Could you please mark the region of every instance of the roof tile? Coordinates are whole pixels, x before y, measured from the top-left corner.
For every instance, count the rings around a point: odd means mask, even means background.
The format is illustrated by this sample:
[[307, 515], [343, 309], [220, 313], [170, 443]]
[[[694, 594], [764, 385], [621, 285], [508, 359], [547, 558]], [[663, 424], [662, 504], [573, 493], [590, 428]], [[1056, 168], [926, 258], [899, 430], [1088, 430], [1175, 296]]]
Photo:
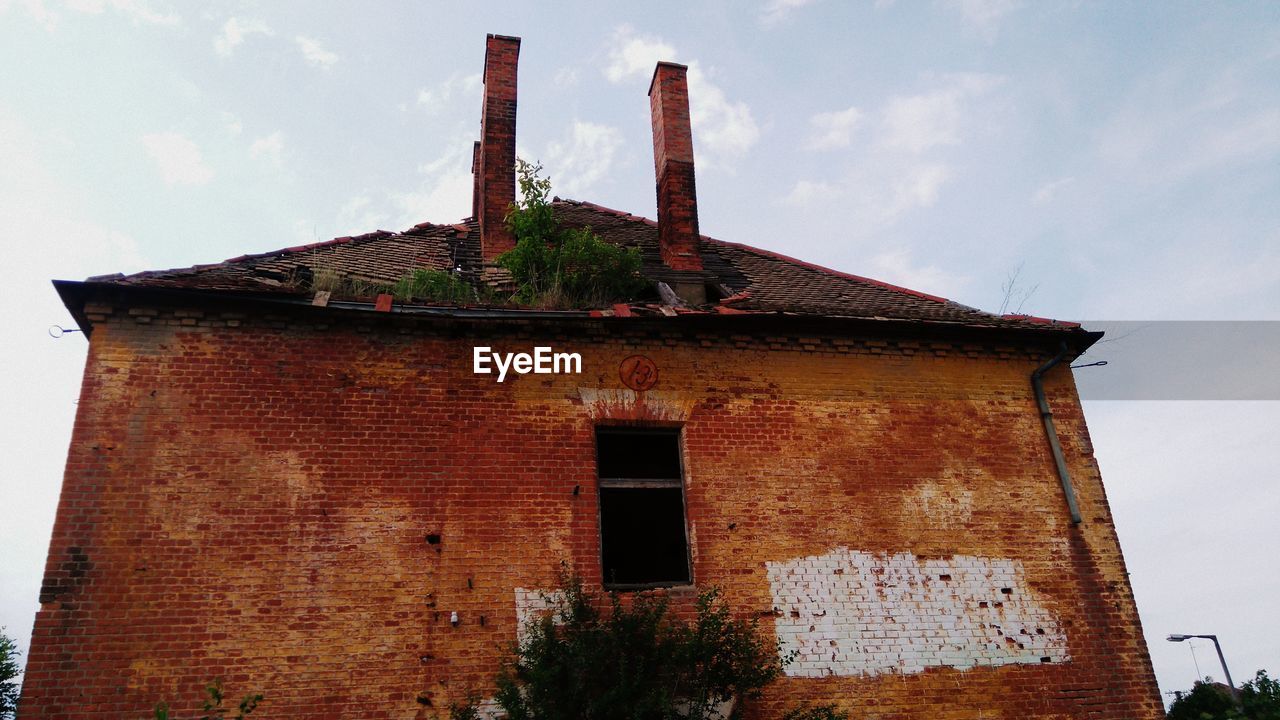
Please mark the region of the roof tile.
[[[1073, 329], [1079, 325], [1023, 315], [993, 315], [944, 298], [820, 266], [770, 251], [702, 236], [703, 274], [677, 273], [660, 262], [656, 222], [592, 203], [557, 198], [554, 207], [566, 227], [588, 227], [612, 244], [640, 249], [643, 274], [655, 280], [703, 280], [727, 292], [728, 296], [712, 300], [706, 308], [675, 308], [673, 314], [710, 311], [725, 314], [753, 312], [903, 320], [997, 328]], [[309, 294], [308, 279], [327, 271], [374, 284], [392, 284], [419, 268], [459, 272], [467, 282], [497, 284], [511, 281], [503, 269], [482, 266], [477, 222], [468, 218], [461, 223], [441, 225], [424, 222], [398, 234], [385, 230], [233, 258], [222, 263], [120, 276], [99, 276], [90, 280], [121, 285], [300, 295]], [[593, 311], [591, 315], [625, 317], [634, 315], [625, 304]]]

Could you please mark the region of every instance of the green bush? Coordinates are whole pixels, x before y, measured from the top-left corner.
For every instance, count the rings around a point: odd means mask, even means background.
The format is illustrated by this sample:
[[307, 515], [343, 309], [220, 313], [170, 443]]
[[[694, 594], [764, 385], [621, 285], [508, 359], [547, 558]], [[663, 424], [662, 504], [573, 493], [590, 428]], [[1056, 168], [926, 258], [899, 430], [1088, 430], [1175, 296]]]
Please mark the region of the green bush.
[[552, 612], [525, 623], [523, 642], [512, 648], [512, 655], [497, 678], [497, 701], [511, 720], [580, 720], [623, 718], [630, 720], [712, 720], [718, 704], [731, 698], [751, 698], [779, 675], [790, 658], [779, 659], [778, 648], [762, 640], [754, 623], [734, 619], [715, 589], [699, 595], [695, 618], [691, 624], [670, 617], [665, 597], [638, 593], [628, 602], [611, 592], [605, 604], [598, 595], [584, 590], [578, 578], [565, 578]]
[[1244, 684], [1241, 690], [1241, 701], [1246, 717], [1252, 720], [1280, 720], [1280, 681], [1270, 678], [1266, 670], [1259, 670], [1256, 674], [1254, 679]]
[[[204, 714], [197, 720], [224, 720], [229, 709], [223, 708], [224, 697], [221, 679], [216, 679], [204, 688], [207, 696], [203, 706]], [[242, 720], [252, 713], [263, 699], [263, 695], [259, 693], [245, 696], [236, 709], [234, 720]], [[171, 717], [168, 705], [163, 701], [157, 704], [154, 715], [155, 720], [177, 720]]]
[[634, 298], [648, 283], [640, 276], [641, 258], [638, 250], [618, 247], [603, 240], [588, 229], [563, 229], [557, 219], [550, 199], [551, 181], [540, 176], [542, 166], [517, 159], [517, 170], [522, 199], [513, 206], [507, 217], [507, 224], [516, 239], [516, 247], [498, 257], [496, 263], [510, 272], [516, 285], [515, 299], [518, 303], [547, 308], [577, 308], [596, 307]]
[[848, 720], [848, 714], [838, 711], [834, 705], [822, 705], [820, 706], [804, 706], [791, 710], [783, 716], [783, 720]]
[[417, 269], [397, 282], [391, 292], [398, 300], [405, 301], [415, 300], [451, 304], [474, 304], [481, 299], [475, 289], [468, 283], [453, 273], [434, 269]]
[[20, 693], [20, 685], [17, 680], [21, 673], [21, 668], [18, 662], [18, 652], [15, 641], [0, 632], [0, 718], [6, 719], [14, 717]]
[[1267, 670], [1259, 670], [1253, 679], [1245, 683], [1239, 690], [1239, 703], [1233, 700], [1228, 690], [1223, 686], [1213, 683], [1207, 678], [1203, 682], [1197, 681], [1190, 692], [1179, 693], [1167, 714], [1168, 720], [1280, 720], [1280, 682], [1269, 677]]

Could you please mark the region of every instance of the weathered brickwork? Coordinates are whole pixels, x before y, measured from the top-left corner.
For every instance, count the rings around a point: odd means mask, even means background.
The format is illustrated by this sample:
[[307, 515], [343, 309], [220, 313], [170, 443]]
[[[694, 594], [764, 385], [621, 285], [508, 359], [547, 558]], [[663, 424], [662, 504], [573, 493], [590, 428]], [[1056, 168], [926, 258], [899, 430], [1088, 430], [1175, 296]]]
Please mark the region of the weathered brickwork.
[[[999, 615], [972, 602], [1014, 591], [1005, 602], [1006, 631], [1046, 632], [1021, 643], [1053, 661], [1019, 662], [878, 662], [823, 676], [785, 676], [746, 709], [748, 718], [775, 718], [799, 702], [833, 702], [860, 718], [1158, 718], [1160, 705], [1115, 532], [1070, 375], [1056, 370], [1045, 379], [1085, 522], [1071, 525], [1027, 379], [1049, 353], [1041, 349], [872, 337], [725, 331], [676, 331], [688, 323], [609, 318], [584, 323], [460, 322], [312, 309], [266, 317], [242, 309], [127, 307], [118, 301], [86, 308], [95, 325], [24, 688], [23, 718], [142, 718], [162, 698], [184, 713], [196, 707], [203, 682], [222, 676], [230, 695], [262, 690], [261, 716], [273, 718], [431, 718], [470, 693], [486, 697], [503, 648], [516, 637], [517, 616], [537, 609], [529, 589], [552, 587], [562, 563], [601, 583], [593, 428], [604, 422], [682, 426], [689, 533], [696, 587], [719, 586], [735, 610], [785, 639], [796, 612], [818, 631], [818, 617], [857, 617], [878, 563], [898, 574], [867, 605], [891, 618], [971, 629]], [[474, 344], [515, 352], [543, 344], [583, 354], [581, 375], [476, 376], [470, 370]], [[854, 606], [826, 609], [827, 595], [777, 594], [802, 582], [785, 571], [823, 557], [857, 581], [829, 599], [854, 598]], [[639, 394], [622, 386], [617, 364], [637, 352], [652, 359], [661, 372], [657, 387]], [[964, 592], [923, 589], [918, 574], [948, 575]], [[670, 589], [676, 607], [688, 611], [695, 589]], [[851, 649], [852, 635], [830, 639]]]

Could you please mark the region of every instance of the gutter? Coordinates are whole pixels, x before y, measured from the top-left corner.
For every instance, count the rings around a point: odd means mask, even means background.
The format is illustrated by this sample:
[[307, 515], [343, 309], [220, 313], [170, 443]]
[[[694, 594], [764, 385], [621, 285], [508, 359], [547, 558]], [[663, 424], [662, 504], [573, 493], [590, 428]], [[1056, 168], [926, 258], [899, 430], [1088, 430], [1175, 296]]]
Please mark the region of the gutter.
[[1066, 359], [1070, 353], [1067, 343], [1062, 342], [1058, 354], [1032, 372], [1030, 379], [1051, 451], [1067, 502], [1073, 524], [1080, 524], [1082, 520], [1072, 483], [1053, 420], [1053, 415], [1044, 392], [1042, 381], [1042, 376]]
[[[295, 308], [303, 312], [336, 312], [348, 315], [400, 316], [454, 320], [492, 321], [496, 320], [545, 321], [593, 324], [614, 319], [591, 316], [589, 311], [439, 307], [394, 305], [390, 312], [377, 312], [373, 303], [354, 301], [331, 301], [325, 306], [315, 306], [309, 298], [288, 295], [262, 294], [247, 295], [241, 291], [197, 290], [178, 288], [121, 285], [114, 282], [54, 280], [53, 285], [87, 339], [94, 329], [83, 310], [85, 302], [94, 294], [126, 295], [168, 302], [216, 302], [247, 308]], [[1040, 344], [1051, 338], [1066, 339], [1080, 354], [1103, 336], [1102, 332], [1085, 331], [1076, 324], [1013, 328], [996, 326], [969, 325], [951, 321], [842, 316], [812, 316], [773, 312], [730, 314], [709, 312], [682, 314], [676, 317], [656, 316], [622, 318], [619, 323], [660, 323], [665, 327], [724, 327], [725, 322], [743, 330], [786, 329], [792, 332], [812, 331], [821, 332], [888, 334], [919, 338], [1031, 343]]]

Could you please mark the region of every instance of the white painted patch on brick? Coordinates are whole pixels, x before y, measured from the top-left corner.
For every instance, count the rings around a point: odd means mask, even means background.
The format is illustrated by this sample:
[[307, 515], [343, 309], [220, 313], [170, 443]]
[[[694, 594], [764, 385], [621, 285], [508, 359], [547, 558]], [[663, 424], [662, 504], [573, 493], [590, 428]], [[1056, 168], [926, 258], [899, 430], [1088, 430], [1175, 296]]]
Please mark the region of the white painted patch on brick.
[[1043, 606], [1028, 587], [1020, 560], [957, 555], [947, 559], [918, 560], [912, 553], [872, 554], [840, 547], [826, 554], [765, 564], [777, 614], [776, 629], [782, 656], [796, 651], [796, 659], [784, 670], [788, 676], [811, 677], [918, 673], [929, 667], [950, 667], [963, 670], [979, 666], [1070, 661], [1066, 636], [1053, 612]]
[[514, 591], [515, 595], [515, 610], [517, 625], [517, 641], [523, 645], [525, 638], [525, 627], [530, 620], [556, 608], [564, 601], [563, 591], [549, 591], [517, 587]]
[[[918, 484], [912, 492], [903, 495], [904, 512], [930, 518], [931, 523], [944, 527], [954, 527], [968, 522], [972, 515], [974, 494], [972, 490], [963, 489], [963, 479], [959, 483], [953, 477], [951, 482], [945, 484], [937, 482], [926, 482]], [[956, 473], [947, 473], [949, 477]]]
[[498, 703], [495, 698], [486, 698], [477, 704], [477, 715], [484, 720], [499, 720], [506, 717], [506, 712]]
[[578, 393], [588, 414], [595, 421], [613, 419], [683, 421], [689, 417], [694, 403], [692, 396], [658, 391], [648, 391], [641, 393], [628, 389], [617, 389], [578, 387]]

